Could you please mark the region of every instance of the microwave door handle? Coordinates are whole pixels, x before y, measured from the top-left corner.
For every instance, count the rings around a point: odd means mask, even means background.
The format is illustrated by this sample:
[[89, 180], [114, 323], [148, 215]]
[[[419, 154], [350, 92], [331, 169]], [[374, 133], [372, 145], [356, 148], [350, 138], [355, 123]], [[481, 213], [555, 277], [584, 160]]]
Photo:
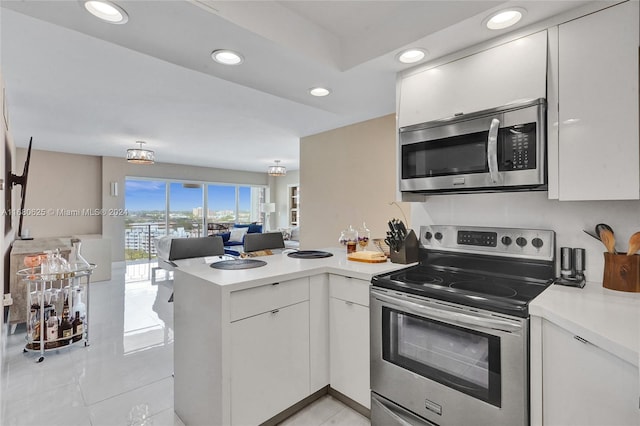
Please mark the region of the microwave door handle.
[[498, 119], [494, 118], [491, 123], [488, 136], [487, 153], [487, 158], [490, 177], [493, 184], [497, 184], [501, 181], [501, 177], [498, 170], [497, 157], [497, 139], [500, 123]]

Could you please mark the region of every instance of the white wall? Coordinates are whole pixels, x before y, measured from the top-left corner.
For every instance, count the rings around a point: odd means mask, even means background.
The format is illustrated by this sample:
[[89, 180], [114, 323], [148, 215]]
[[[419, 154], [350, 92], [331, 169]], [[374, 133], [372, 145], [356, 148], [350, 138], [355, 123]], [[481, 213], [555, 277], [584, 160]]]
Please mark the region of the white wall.
[[[4, 82], [0, 70], [0, 137], [3, 145], [0, 149], [0, 177], [3, 181], [4, 186], [0, 192], [3, 206], [5, 209], [4, 201], [7, 191], [12, 191], [6, 180], [7, 171], [6, 162], [10, 162], [9, 167], [12, 171], [15, 169], [15, 147], [8, 126], [8, 113], [5, 109], [6, 101], [4, 98], [5, 93], [4, 86]], [[3, 284], [3, 295], [9, 292], [9, 260], [10, 246], [14, 238], [14, 233], [12, 229], [5, 233], [5, 221], [10, 219], [5, 214], [0, 214], [0, 227], [2, 246], [2, 262], [0, 262], [0, 274]], [[4, 319], [4, 305], [2, 305], [2, 319], [0, 319], [0, 365], [1, 367], [5, 354], [5, 339], [8, 331]], [[0, 402], [2, 399], [2, 387], [0, 387]], [[3, 409], [0, 405], [0, 417], [1, 419]], [[11, 158], [6, 158], [7, 153]]]
[[[384, 238], [387, 230], [387, 220], [403, 217], [396, 205], [388, 204], [396, 199], [396, 134], [395, 113], [382, 117], [307, 137], [301, 139], [300, 154], [301, 219], [300, 234], [301, 247], [311, 249], [336, 246], [341, 231], [350, 224], [358, 229], [365, 221], [373, 238]], [[403, 209], [411, 222], [410, 209], [407, 204]]]
[[[75, 234], [101, 234], [102, 216], [88, 213], [103, 206], [100, 181], [101, 171], [100, 157], [45, 151], [36, 149], [39, 140], [35, 139], [31, 157], [27, 187], [25, 209], [31, 212], [36, 212], [36, 215], [28, 215], [23, 218], [23, 233], [27, 228], [33, 238], [64, 236]], [[19, 147], [16, 151], [16, 163], [20, 174], [26, 158], [26, 149]]]
[[429, 196], [425, 203], [412, 203], [411, 208], [414, 227], [429, 224], [442, 224], [530, 228], [539, 229], [549, 229], [556, 232], [556, 258], [559, 259], [559, 248], [563, 246], [586, 248], [586, 280], [601, 282], [603, 273], [604, 263], [603, 255], [604, 247], [600, 242], [585, 234], [583, 229], [592, 231], [597, 223], [608, 223], [614, 230], [617, 241], [616, 247], [619, 252], [626, 252], [629, 238], [634, 232], [640, 231], [640, 201], [601, 201], [567, 202], [547, 199], [547, 192], [526, 192], [520, 193], [469, 194]]

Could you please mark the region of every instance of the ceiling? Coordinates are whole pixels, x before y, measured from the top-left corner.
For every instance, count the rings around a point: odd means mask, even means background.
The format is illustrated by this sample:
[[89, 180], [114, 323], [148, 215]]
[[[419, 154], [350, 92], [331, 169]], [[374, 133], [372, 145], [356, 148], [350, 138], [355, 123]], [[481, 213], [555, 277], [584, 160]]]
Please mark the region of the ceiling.
[[[122, 25], [104, 23], [86, 12], [80, 1], [2, 0], [0, 11], [0, 67], [5, 81], [11, 132], [18, 147], [25, 147], [32, 135], [34, 149], [120, 157], [139, 140], [144, 140], [160, 162], [262, 172], [277, 159], [290, 170], [298, 169], [299, 138], [395, 112], [395, 79], [398, 72], [411, 67], [395, 61], [396, 54], [405, 47], [421, 47], [428, 50], [427, 61], [503, 34], [482, 28], [481, 21], [491, 12], [514, 4], [528, 10], [518, 29], [584, 4], [579, 1], [284, 1], [143, 0], [115, 2], [129, 13], [129, 21]], [[210, 52], [223, 48], [242, 52], [246, 61], [236, 66], [224, 66], [211, 61]], [[329, 87], [333, 93], [321, 99], [310, 96], [307, 89], [315, 86]]]

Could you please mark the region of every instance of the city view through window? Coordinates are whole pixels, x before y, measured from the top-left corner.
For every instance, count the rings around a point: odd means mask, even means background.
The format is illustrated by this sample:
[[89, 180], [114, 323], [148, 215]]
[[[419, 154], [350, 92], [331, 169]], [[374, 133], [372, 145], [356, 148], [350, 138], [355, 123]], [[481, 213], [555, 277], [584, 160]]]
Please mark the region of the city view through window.
[[134, 179], [127, 179], [125, 185], [125, 204], [128, 214], [125, 220], [125, 260], [150, 259], [157, 256], [156, 239], [166, 235], [174, 237], [201, 237], [209, 234], [208, 228], [216, 229], [216, 225], [231, 226], [235, 223], [262, 223], [263, 217], [260, 206], [264, 201], [265, 188], [255, 186], [191, 183]]

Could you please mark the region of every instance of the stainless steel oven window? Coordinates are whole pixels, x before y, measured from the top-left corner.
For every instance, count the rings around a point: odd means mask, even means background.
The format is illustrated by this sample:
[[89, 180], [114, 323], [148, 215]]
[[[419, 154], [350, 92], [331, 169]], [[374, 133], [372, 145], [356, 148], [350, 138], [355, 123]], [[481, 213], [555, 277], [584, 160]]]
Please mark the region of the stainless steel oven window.
[[415, 315], [387, 307], [382, 307], [383, 359], [410, 371], [498, 407], [501, 407], [501, 380], [500, 337]]

